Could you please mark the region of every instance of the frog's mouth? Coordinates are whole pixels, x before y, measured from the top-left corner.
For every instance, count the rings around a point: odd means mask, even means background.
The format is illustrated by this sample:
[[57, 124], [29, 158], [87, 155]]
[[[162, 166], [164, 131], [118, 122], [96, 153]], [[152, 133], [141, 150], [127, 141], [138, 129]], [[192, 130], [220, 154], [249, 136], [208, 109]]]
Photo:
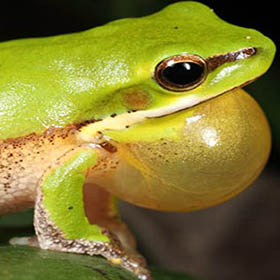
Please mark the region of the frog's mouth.
[[[225, 91], [217, 93], [217, 94], [202, 98], [201, 96], [197, 96], [197, 94], [191, 94], [187, 96], [179, 96], [174, 103], [170, 106], [163, 107], [155, 109], [146, 110], [132, 111], [126, 112], [118, 115], [114, 115], [107, 117], [102, 120], [88, 124], [81, 129], [80, 137], [85, 141], [89, 141], [92, 142], [93, 136], [95, 139], [97, 135], [106, 130], [122, 130], [126, 129], [131, 126], [149, 119], [158, 118], [164, 117], [178, 112], [183, 111], [214, 98], [233, 90], [236, 88], [240, 88], [256, 79], [256, 76], [255, 78], [246, 82], [229, 89]], [[226, 63], [248, 58], [256, 54], [258, 49], [251, 47], [227, 53], [217, 55], [206, 58], [208, 73], [213, 71], [220, 66]]]

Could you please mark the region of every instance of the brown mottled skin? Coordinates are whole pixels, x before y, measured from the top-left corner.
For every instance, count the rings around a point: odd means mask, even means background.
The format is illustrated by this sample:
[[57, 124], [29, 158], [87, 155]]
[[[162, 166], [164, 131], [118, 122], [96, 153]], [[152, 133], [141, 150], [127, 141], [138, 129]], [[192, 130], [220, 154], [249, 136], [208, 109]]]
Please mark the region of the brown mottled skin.
[[55, 160], [70, 150], [77, 148], [77, 140], [76, 136], [77, 126], [70, 126], [66, 128], [48, 129], [41, 135], [31, 134], [27, 136], [13, 139], [0, 140], [0, 213], [2, 215], [33, 207], [36, 195], [36, 188], [39, 180], [47, 168], [51, 166]]

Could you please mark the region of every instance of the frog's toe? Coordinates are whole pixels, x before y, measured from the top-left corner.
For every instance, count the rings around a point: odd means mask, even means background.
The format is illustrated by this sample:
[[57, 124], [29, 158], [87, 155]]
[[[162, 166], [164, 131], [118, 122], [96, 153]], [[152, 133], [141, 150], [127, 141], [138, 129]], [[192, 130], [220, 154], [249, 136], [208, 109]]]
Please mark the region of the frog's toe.
[[9, 242], [10, 245], [17, 245], [30, 246], [39, 248], [40, 246], [38, 240], [36, 236], [31, 236], [29, 237], [15, 237], [10, 239]]
[[107, 258], [110, 262], [114, 264], [119, 265], [131, 271], [136, 274], [139, 279], [146, 280], [151, 279], [150, 273], [146, 267], [146, 261], [144, 257], [137, 252], [135, 248], [122, 246], [117, 236], [113, 232], [103, 229], [102, 233], [108, 236], [111, 241], [108, 245], [110, 248], [109, 255], [105, 254], [102, 255]]

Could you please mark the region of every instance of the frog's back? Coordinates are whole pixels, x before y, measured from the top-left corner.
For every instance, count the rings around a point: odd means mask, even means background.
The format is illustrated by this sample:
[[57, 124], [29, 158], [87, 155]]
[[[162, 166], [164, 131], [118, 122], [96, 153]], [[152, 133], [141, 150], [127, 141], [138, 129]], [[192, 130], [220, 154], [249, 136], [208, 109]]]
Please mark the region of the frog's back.
[[[41, 133], [47, 128], [61, 126], [82, 121], [82, 108], [88, 109], [85, 99], [78, 98], [80, 93], [87, 91], [94, 86], [90, 82], [92, 78], [86, 83], [87, 74], [85, 67], [80, 66], [85, 62], [79, 60], [79, 51], [81, 48], [77, 45], [82, 43], [74, 40], [80, 36], [73, 35], [67, 40], [68, 35], [54, 37], [35, 39], [24, 39], [7, 42], [0, 44], [0, 120], [1, 124], [0, 131], [0, 139], [13, 138], [23, 136], [35, 132]], [[71, 41], [72, 49], [72, 56], [69, 52], [69, 47], [67, 41]], [[75, 54], [77, 59], [73, 61]]]

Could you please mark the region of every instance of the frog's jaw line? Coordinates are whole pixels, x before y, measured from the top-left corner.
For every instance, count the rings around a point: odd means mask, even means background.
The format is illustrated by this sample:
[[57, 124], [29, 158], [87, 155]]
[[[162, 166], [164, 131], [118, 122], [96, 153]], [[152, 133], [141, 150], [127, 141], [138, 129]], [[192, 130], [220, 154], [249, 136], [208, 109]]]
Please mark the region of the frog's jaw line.
[[209, 99], [209, 97], [201, 98], [201, 96], [193, 95], [189, 95], [186, 99], [186, 97], [177, 98], [179, 99], [171, 106], [170, 105], [156, 109], [138, 111], [134, 112], [126, 112], [121, 114], [114, 117], [106, 117], [101, 121], [89, 124], [80, 129], [79, 137], [82, 141], [89, 142], [96, 142], [96, 140], [100, 138], [98, 134], [106, 130], [123, 130], [130, 126], [143, 122], [144, 120], [166, 116], [176, 112], [181, 111], [194, 106], [200, 103]]

